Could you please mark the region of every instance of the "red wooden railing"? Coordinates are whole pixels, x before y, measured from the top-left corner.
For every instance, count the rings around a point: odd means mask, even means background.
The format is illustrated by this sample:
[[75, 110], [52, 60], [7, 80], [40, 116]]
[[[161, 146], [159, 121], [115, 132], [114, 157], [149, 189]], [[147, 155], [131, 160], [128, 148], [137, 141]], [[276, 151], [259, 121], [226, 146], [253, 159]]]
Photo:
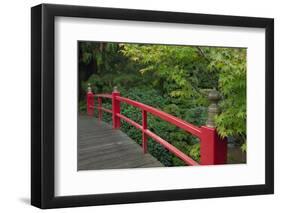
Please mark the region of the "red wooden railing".
[[[95, 97], [97, 97], [98, 103], [97, 110], [98, 108], [98, 116], [99, 120], [102, 120], [102, 112], [112, 113], [112, 124], [114, 129], [120, 128], [121, 123], [121, 119], [134, 126], [142, 131], [142, 147], [145, 154], [147, 151], [147, 137], [149, 137], [160, 144], [183, 161], [188, 165], [199, 165], [199, 163], [194, 160], [190, 157], [162, 138], [149, 130], [147, 122], [147, 112], [162, 119], [199, 138], [200, 139], [200, 165], [204, 165], [225, 164], [227, 156], [227, 140], [219, 137], [215, 128], [211, 125], [198, 127], [183, 120], [167, 113], [145, 104], [121, 96], [116, 87], [112, 93], [113, 94], [95, 94], [91, 91], [91, 87], [89, 87], [87, 95], [87, 113], [90, 117], [94, 115]], [[138, 108], [142, 110], [142, 125], [121, 114], [120, 103], [125, 103]], [[102, 107], [102, 98], [112, 99], [112, 109], [107, 109]], [[209, 106], [209, 118], [208, 122], [212, 124], [211, 120], [214, 115], [214, 105]]]

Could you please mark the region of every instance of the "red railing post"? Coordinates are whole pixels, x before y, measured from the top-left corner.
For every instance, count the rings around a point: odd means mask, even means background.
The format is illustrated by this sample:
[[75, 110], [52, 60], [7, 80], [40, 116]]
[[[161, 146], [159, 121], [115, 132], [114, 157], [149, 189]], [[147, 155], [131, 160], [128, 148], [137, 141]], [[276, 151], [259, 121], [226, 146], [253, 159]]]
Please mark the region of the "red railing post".
[[100, 97], [98, 97], [98, 107], [99, 117], [99, 121], [103, 120], [102, 119], [102, 98]]
[[201, 127], [202, 132], [200, 148], [200, 164], [202, 165], [206, 165], [225, 164], [227, 161], [227, 142], [226, 138], [224, 139], [220, 138], [215, 128], [211, 128], [206, 126], [202, 126], [204, 127]]
[[146, 153], [147, 151], [147, 137], [145, 133], [145, 131], [147, 128], [147, 112], [144, 110], [142, 110], [142, 142], [143, 152]]
[[208, 109], [208, 119], [206, 125], [201, 127], [200, 148], [200, 164], [202, 165], [206, 165], [225, 164], [227, 161], [227, 140], [225, 137], [224, 139], [219, 136], [215, 127], [215, 123], [214, 120], [215, 116], [219, 113], [219, 109], [217, 104], [220, 99], [219, 93], [215, 90], [213, 90], [209, 93], [208, 97], [211, 102], [211, 104]]
[[114, 87], [114, 89], [112, 93], [112, 122], [113, 128], [120, 128], [120, 117], [117, 116], [118, 113], [120, 113], [120, 101], [115, 98], [118, 96], [120, 96], [120, 94], [117, 89], [117, 87]]
[[91, 88], [91, 84], [88, 84], [88, 90], [86, 98], [87, 102], [87, 115], [90, 117], [92, 117], [94, 113], [94, 95]]

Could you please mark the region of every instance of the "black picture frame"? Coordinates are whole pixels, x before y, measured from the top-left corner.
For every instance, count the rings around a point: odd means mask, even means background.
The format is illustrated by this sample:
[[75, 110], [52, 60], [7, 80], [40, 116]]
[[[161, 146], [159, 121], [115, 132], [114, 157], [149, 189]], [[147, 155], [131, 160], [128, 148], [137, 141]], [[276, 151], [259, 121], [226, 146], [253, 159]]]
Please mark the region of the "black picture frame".
[[[274, 20], [269, 18], [230, 16], [186, 13], [155, 11], [123, 9], [119, 9], [96, 7], [58, 5], [48, 4], [42, 4], [31, 8], [31, 119], [31, 204], [43, 209], [50, 208], [113, 204], [146, 202], [190, 199], [253, 195], [270, 194], [274, 193]], [[69, 17], [92, 18], [154, 22], [192, 24], [226, 26], [248, 27], [253, 28], [264, 28], [266, 33], [265, 74], [266, 103], [265, 110], [266, 117], [265, 140], [265, 184], [257, 185], [235, 186], [231, 186], [208, 188], [153, 191], [121, 193], [63, 196], [57, 197], [54, 195], [55, 183], [54, 158], [55, 110], [54, 106], [55, 102], [54, 73], [54, 53], [55, 49], [54, 42], [54, 21], [57, 16]]]

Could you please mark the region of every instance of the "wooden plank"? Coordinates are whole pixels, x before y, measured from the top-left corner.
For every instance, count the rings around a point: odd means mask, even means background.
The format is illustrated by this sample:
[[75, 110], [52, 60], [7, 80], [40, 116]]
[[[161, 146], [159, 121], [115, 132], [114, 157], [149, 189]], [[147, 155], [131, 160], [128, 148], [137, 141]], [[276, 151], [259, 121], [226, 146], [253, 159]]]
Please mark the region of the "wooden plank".
[[121, 131], [116, 129], [112, 129], [111, 125], [104, 122], [99, 121], [95, 118], [89, 118], [86, 116], [79, 116], [78, 125], [78, 170], [114, 169], [135, 168], [164, 167], [161, 163], [148, 153], [144, 154], [142, 149], [143, 148]]

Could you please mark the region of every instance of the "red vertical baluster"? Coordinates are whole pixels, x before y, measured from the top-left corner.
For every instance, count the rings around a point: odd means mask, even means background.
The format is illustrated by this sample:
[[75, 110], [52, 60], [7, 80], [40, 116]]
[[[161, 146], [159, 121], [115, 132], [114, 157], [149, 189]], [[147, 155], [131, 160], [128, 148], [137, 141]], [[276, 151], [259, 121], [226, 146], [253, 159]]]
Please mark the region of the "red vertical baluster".
[[144, 110], [142, 110], [142, 129], [143, 127], [142, 132], [142, 142], [143, 152], [146, 153], [147, 151], [147, 135], [146, 137], [145, 131], [147, 128], [147, 112]]
[[99, 121], [103, 120], [102, 119], [102, 98], [100, 97], [98, 97], [98, 102], [99, 116]]
[[90, 117], [92, 117], [94, 113], [94, 95], [92, 91], [91, 86], [92, 85], [88, 84], [88, 90], [86, 100], [87, 98], [87, 115]]
[[206, 126], [202, 126], [201, 128], [202, 134], [201, 138], [200, 151], [200, 157], [201, 155], [200, 164], [202, 165], [206, 165], [225, 164], [227, 161], [227, 142], [226, 138], [224, 139], [220, 138], [215, 128], [211, 128]]
[[115, 98], [121, 95], [120, 94], [117, 89], [117, 87], [114, 87], [114, 89], [112, 93], [112, 120], [113, 128], [120, 128], [120, 117], [117, 116], [118, 113], [120, 113], [120, 101]]

